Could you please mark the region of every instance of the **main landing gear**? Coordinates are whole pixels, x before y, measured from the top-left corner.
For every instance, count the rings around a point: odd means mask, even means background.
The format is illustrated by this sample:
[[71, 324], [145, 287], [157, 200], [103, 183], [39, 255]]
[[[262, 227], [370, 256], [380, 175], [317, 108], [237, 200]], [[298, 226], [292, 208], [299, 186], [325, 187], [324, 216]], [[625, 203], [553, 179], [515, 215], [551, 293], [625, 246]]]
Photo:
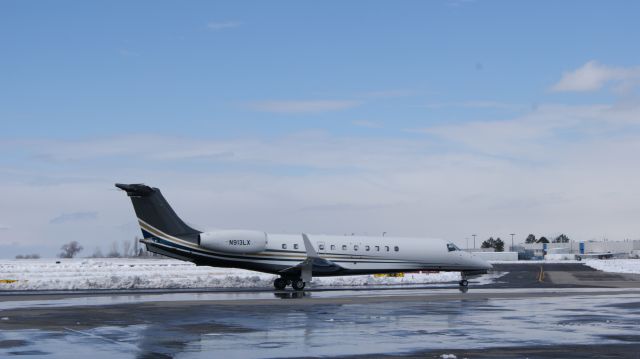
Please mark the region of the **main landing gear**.
[[299, 291], [304, 289], [306, 284], [301, 278], [298, 278], [290, 279], [279, 277], [281, 278], [276, 278], [274, 281], [274, 288], [277, 290], [283, 290], [287, 287], [285, 286], [291, 285], [294, 290]]
[[288, 283], [286, 282], [288, 281], [283, 278], [276, 278], [274, 281], [274, 288], [277, 290], [284, 290], [286, 287]]

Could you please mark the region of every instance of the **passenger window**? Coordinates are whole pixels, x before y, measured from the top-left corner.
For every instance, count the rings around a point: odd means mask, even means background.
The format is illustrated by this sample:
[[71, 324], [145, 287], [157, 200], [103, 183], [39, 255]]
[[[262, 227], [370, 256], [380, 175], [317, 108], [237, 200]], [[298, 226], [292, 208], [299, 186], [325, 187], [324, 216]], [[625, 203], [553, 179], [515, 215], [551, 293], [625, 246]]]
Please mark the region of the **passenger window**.
[[282, 243], [284, 244], [282, 244], [282, 249], [287, 249], [287, 244]]
[[298, 244], [294, 244], [293, 247], [294, 249], [298, 249]]
[[347, 250], [347, 245], [342, 245], [342, 250]]
[[395, 252], [398, 252], [399, 251], [399, 247], [397, 246], [395, 246], [394, 249]]
[[380, 246], [375, 246], [376, 251], [380, 252], [378, 251], [380, 251]]
[[319, 247], [319, 250], [324, 250], [325, 249], [325, 245], [323, 244], [321, 244], [317, 247]]
[[330, 247], [332, 251], [336, 249], [336, 246], [335, 245], [331, 245], [331, 247]]
[[370, 251], [370, 246], [368, 245], [366, 246], [365, 247], [365, 251]]
[[354, 245], [354, 251], [358, 251], [359, 247], [358, 245]]
[[390, 249], [389, 246], [385, 246], [385, 249], [388, 253]]

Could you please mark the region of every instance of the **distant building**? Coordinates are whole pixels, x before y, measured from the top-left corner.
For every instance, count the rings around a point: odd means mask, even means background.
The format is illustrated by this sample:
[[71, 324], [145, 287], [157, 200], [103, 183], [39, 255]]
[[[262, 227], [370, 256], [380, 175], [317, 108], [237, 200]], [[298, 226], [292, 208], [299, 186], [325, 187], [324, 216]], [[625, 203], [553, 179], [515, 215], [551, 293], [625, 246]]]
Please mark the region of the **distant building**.
[[640, 257], [640, 240], [626, 240], [624, 241], [571, 241], [567, 243], [539, 243], [523, 244], [518, 248], [518, 252], [528, 252], [533, 253], [533, 258], [543, 258], [547, 253], [558, 254], [590, 255], [599, 254], [614, 254], [615, 256], [624, 257], [636, 258]]

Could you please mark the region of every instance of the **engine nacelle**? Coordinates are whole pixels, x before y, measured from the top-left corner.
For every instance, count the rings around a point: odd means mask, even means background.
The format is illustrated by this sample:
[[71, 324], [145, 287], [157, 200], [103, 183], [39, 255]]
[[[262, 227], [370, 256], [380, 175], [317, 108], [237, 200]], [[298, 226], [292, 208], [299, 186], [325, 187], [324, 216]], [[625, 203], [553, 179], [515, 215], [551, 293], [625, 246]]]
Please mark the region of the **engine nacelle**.
[[200, 246], [217, 251], [232, 253], [256, 253], [264, 251], [266, 249], [267, 241], [267, 234], [264, 232], [248, 230], [220, 230], [218, 231], [205, 232], [200, 234]]

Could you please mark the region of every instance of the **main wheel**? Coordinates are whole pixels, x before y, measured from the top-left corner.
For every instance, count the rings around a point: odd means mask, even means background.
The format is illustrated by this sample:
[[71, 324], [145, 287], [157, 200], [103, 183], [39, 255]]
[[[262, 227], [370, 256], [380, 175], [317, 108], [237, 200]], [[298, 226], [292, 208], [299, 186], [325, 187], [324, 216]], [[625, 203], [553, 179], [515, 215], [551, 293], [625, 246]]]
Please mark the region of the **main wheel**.
[[277, 290], [282, 290], [286, 288], [287, 282], [285, 279], [281, 278], [278, 278], [274, 280], [274, 288]]
[[292, 280], [292, 286], [294, 290], [303, 290], [306, 284], [302, 279]]
[[462, 287], [467, 287], [468, 285], [468, 281], [466, 279], [462, 279], [461, 281], [460, 279], [459, 285]]

